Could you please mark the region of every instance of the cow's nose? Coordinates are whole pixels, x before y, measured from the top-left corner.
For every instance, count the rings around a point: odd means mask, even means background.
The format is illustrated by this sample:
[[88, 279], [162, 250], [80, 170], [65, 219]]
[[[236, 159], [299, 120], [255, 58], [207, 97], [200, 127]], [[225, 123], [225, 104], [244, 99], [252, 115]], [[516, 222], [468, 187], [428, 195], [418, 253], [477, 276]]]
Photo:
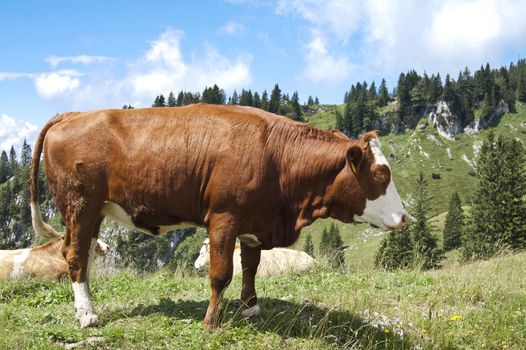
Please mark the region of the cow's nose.
[[405, 213], [401, 215], [401, 222], [402, 226], [407, 224], [407, 223], [409, 219], [408, 215]]

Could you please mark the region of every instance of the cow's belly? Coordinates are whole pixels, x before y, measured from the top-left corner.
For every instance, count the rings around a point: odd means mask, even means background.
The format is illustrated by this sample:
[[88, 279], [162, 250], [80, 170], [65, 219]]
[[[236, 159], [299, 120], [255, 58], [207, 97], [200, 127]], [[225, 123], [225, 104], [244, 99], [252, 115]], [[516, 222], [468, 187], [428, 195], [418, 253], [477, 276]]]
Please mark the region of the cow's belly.
[[[101, 213], [104, 217], [108, 217], [114, 221], [125, 227], [129, 229], [138, 231], [149, 234], [157, 234], [157, 232], [153, 232], [149, 230], [144, 228], [138, 227], [134, 224], [131, 217], [122, 207], [115, 203], [110, 201], [106, 201], [101, 211]], [[196, 225], [190, 222], [181, 222], [174, 225], [162, 225], [158, 226], [158, 234], [163, 235], [171, 231], [182, 229], [190, 227], [195, 227]]]

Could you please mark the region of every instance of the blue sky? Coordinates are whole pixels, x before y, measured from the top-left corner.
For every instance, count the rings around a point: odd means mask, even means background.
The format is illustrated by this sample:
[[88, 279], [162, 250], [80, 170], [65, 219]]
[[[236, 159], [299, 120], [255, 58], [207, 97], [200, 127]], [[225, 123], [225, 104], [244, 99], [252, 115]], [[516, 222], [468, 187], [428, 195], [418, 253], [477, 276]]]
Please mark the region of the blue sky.
[[268, 0], [166, 1], [23, 1], [3, 0], [0, 9], [0, 148], [5, 149], [14, 143], [17, 150], [24, 137], [32, 142], [38, 130], [54, 114], [67, 111], [106, 108], [119, 108], [124, 104], [149, 106], [157, 94], [181, 90], [202, 91], [205, 86], [217, 83], [230, 94], [235, 89], [270, 90], [277, 82], [284, 92], [298, 91], [303, 101], [310, 95], [319, 96], [321, 103], [340, 103], [344, 93], [356, 81], [379, 81], [385, 76], [390, 89], [394, 88], [399, 73], [413, 68], [420, 72], [451, 74], [455, 77], [464, 66], [474, 69], [487, 62], [499, 67], [526, 55], [526, 2], [517, 0], [446, 0], [442, 1], [392, 0], [359, 1], [355, 0]]

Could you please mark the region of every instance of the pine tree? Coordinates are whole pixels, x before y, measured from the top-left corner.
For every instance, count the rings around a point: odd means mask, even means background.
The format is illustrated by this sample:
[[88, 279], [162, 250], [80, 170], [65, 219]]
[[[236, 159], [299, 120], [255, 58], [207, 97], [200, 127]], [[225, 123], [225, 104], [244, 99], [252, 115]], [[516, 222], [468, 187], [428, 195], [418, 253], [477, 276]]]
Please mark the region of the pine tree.
[[172, 91], [169, 94], [167, 102], [167, 106], [169, 107], [173, 107], [177, 106], [177, 101], [175, 97], [175, 96]]
[[492, 97], [492, 93], [487, 92], [484, 94], [484, 98], [481, 113], [480, 119], [486, 121], [490, 119], [495, 110], [495, 105]]
[[413, 243], [411, 239], [410, 226], [406, 226], [401, 230], [392, 232], [387, 234], [382, 240], [375, 256], [375, 266], [383, 268], [387, 270], [391, 270], [411, 268], [413, 265], [414, 252], [413, 254]]
[[460, 247], [462, 234], [464, 226], [464, 216], [461, 204], [461, 201], [458, 192], [454, 192], [451, 197], [449, 204], [448, 212], [446, 216], [443, 234], [443, 242], [444, 250], [447, 251], [458, 248]]
[[316, 106], [319, 106], [320, 103], [318, 98], [316, 95], [314, 103]]
[[314, 104], [314, 100], [312, 96], [309, 96], [308, 98], [307, 105], [309, 106], [313, 106]]
[[442, 98], [444, 101], [451, 102], [454, 100], [455, 96], [454, 95], [453, 84], [451, 81], [450, 76], [451, 75], [447, 74], [442, 93]]
[[[224, 90], [220, 89], [215, 83], [212, 87], [206, 87], [203, 91], [201, 100], [203, 103], [216, 104], [224, 104], [226, 99], [225, 95]], [[191, 98], [193, 99], [192, 103], [197, 102], [199, 98], [195, 95]]]
[[423, 80], [416, 85], [414, 86], [410, 92], [411, 99], [411, 103], [414, 105], [419, 105], [424, 103], [425, 102], [425, 98], [423, 90]]
[[264, 90], [261, 97], [261, 108], [264, 110], [268, 111], [269, 109], [269, 101], [268, 94], [266, 90]]
[[253, 99], [253, 106], [257, 108], [261, 108], [262, 107], [262, 103], [261, 98], [258, 92], [254, 92]]
[[338, 226], [332, 223], [329, 229], [329, 245], [331, 262], [335, 268], [339, 267], [343, 267], [345, 264], [345, 255], [344, 251], [346, 248], [340, 234]]
[[301, 107], [299, 103], [299, 97], [297, 91], [294, 91], [291, 101], [292, 109], [292, 119], [299, 121], [303, 121], [302, 112]]
[[252, 106], [253, 104], [253, 97], [252, 93], [250, 89], [248, 90], [242, 89], [241, 96], [240, 94], [239, 104], [243, 106]]
[[374, 80], [369, 88], [367, 95], [367, 100], [369, 101], [373, 101], [376, 99], [377, 95], [376, 86]]
[[364, 90], [358, 97], [356, 103], [352, 103], [350, 107], [350, 115], [352, 126], [352, 132], [353, 130], [352, 136], [357, 137], [359, 133], [364, 130], [364, 118], [367, 114], [367, 111]]
[[247, 93], [247, 106], [253, 106], [254, 104], [252, 91], [249, 89]]
[[180, 91], [177, 97], [176, 105], [179, 106], [183, 106], [184, 104], [184, 92], [182, 91]]
[[382, 79], [382, 80], [379, 91], [378, 102], [377, 102], [379, 107], [383, 107], [386, 106], [389, 100], [389, 95], [385, 79]]
[[414, 210], [414, 214], [416, 221], [412, 226], [412, 238], [414, 245], [414, 263], [424, 270], [439, 267], [439, 264], [443, 257], [443, 253], [441, 249], [438, 248], [437, 239], [431, 232], [427, 222], [428, 204], [427, 183], [422, 172], [421, 171], [416, 184], [416, 196]]
[[349, 94], [348, 102], [345, 104], [343, 114], [341, 118], [337, 112], [336, 119], [336, 124], [337, 129], [341, 131], [348, 136], [351, 137], [354, 135], [353, 124], [352, 122], [353, 118], [352, 116], [354, 112], [351, 107], [354, 102], [351, 99], [351, 95]]
[[523, 70], [520, 75], [519, 78], [517, 85], [516, 94], [517, 100], [524, 103], [526, 102], [526, 70]]
[[231, 97], [231, 104], [235, 105], [239, 104], [239, 96], [236, 90], [234, 90]]
[[11, 168], [10, 166], [8, 157], [6, 152], [2, 150], [0, 158], [0, 183], [4, 183], [11, 175]]
[[304, 245], [303, 250], [304, 251], [311, 256], [314, 256], [314, 247], [310, 233], [309, 232], [306, 236]]
[[166, 107], [165, 98], [162, 94], [158, 96], [157, 96], [153, 103], [152, 107]]
[[442, 94], [442, 83], [441, 79], [440, 74], [435, 75], [437, 76], [432, 75], [430, 81], [431, 79], [430, 99], [432, 103], [435, 103]]
[[270, 112], [278, 114], [280, 113], [281, 92], [281, 91], [278, 85], [279, 84], [276, 84], [271, 93], [268, 110]]
[[17, 159], [17, 155], [15, 150], [13, 146], [11, 146], [9, 157], [9, 164], [11, 172], [11, 175], [15, 175], [18, 172], [19, 166]]
[[328, 253], [330, 248], [329, 235], [326, 227], [324, 226], [321, 237], [318, 250], [320, 256], [327, 256]]
[[21, 167], [29, 167], [31, 163], [32, 157], [31, 147], [27, 144], [26, 139], [24, 139], [22, 149], [21, 151], [20, 164]]
[[490, 131], [487, 141], [482, 145], [476, 167], [479, 184], [472, 200], [471, 213], [462, 243], [463, 247], [463, 256], [466, 260], [492, 257], [503, 249], [524, 249], [526, 241], [526, 176], [524, 169], [526, 162], [524, 147], [518, 141], [506, 139], [500, 136], [496, 140], [494, 134]]
[[406, 115], [409, 114], [409, 109], [411, 104], [410, 95], [411, 88], [409, 82], [404, 73], [401, 73], [399, 77], [397, 89], [398, 109], [397, 113], [399, 122], [403, 123], [406, 118]]
[[331, 264], [335, 268], [344, 266], [345, 262], [345, 256], [344, 251], [346, 247], [340, 235], [338, 226], [333, 223], [332, 222], [328, 229], [324, 227], [321, 238], [318, 252], [320, 256], [323, 256], [327, 258]]

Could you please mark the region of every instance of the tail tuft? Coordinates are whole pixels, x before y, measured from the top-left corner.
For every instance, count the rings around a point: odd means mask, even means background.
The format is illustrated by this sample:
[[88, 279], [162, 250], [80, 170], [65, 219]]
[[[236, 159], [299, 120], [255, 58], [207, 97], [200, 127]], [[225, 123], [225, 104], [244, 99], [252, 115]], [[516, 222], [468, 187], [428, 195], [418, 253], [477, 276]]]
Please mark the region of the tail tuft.
[[32, 224], [33, 228], [37, 234], [43, 237], [52, 239], [56, 238], [60, 238], [63, 236], [52, 227], [43, 221], [38, 203], [31, 202], [31, 206]]

